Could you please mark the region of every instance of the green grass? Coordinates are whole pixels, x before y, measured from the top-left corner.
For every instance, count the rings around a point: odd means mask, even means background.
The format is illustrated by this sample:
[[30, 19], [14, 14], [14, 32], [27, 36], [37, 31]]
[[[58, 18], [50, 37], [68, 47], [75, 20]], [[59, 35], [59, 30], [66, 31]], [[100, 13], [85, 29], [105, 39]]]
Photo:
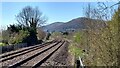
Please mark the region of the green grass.
[[5, 43], [1, 43], [0, 41], [0, 46], [5, 46], [6, 44]]
[[81, 39], [81, 33], [80, 32], [76, 32], [74, 36], [72, 37], [74, 37], [74, 41], [77, 43], [80, 43]]
[[77, 58], [80, 56], [82, 56], [82, 50], [75, 45], [76, 44], [71, 44], [69, 47], [69, 52]]

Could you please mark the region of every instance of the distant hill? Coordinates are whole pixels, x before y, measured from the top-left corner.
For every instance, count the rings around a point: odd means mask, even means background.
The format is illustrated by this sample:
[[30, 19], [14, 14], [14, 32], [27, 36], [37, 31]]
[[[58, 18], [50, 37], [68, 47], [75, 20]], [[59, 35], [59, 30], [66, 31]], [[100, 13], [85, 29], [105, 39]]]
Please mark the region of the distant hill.
[[102, 22], [104, 21], [93, 19], [82, 17], [78, 17], [80, 18], [73, 19], [67, 22], [54, 22], [54, 23], [41, 27], [46, 31], [51, 31], [49, 32], [58, 31], [63, 31], [74, 30], [81, 29], [79, 30], [84, 29], [94, 28], [92, 29], [96, 28], [94, 29], [99, 28], [105, 27], [105, 24]]
[[64, 23], [62, 22], [55, 22], [46, 26], [41, 27], [46, 31], [54, 31], [58, 30], [57, 27], [59, 27]]

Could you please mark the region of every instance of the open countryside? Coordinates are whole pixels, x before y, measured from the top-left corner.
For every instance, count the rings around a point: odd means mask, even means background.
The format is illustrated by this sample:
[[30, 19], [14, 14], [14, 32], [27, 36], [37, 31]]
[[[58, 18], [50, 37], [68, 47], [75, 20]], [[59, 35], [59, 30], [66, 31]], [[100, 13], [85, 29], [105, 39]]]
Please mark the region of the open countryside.
[[[2, 14], [3, 16], [0, 31], [0, 67], [10, 68], [25, 67], [34, 67], [32, 68], [41, 67], [55, 67], [76, 68], [91, 68], [96, 67], [94, 68], [101, 67], [105, 68], [107, 67], [114, 68], [119, 68], [120, 62], [119, 63], [120, 55], [119, 57], [120, 33], [120, 1], [116, 2], [70, 2], [37, 2], [39, 3], [31, 2], [32, 3], [26, 2], [3, 2], [2, 5]], [[5, 11], [8, 10], [10, 11]]]

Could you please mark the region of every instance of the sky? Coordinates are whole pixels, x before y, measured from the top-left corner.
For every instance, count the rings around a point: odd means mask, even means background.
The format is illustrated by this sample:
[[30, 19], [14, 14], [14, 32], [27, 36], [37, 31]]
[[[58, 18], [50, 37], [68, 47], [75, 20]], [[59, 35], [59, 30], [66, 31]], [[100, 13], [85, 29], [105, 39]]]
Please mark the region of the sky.
[[[45, 25], [50, 24], [56, 22], [66, 22], [71, 20], [75, 18], [81, 17], [85, 16], [84, 15], [83, 7], [84, 9], [88, 3], [90, 3], [93, 7], [97, 6], [97, 2], [2, 2], [2, 4], [0, 1], [0, 5], [2, 5], [1, 9], [2, 8], [1, 10], [0, 8], [0, 14], [1, 12], [2, 16], [0, 19], [1, 19], [0, 23], [1, 21], [0, 25], [4, 26], [8, 26], [8, 25], [17, 23], [15, 16], [16, 15], [26, 6], [30, 6], [34, 8], [34, 7], [38, 7], [39, 9], [43, 14], [44, 15], [48, 18], [48, 20]], [[107, 2], [108, 6], [114, 5], [113, 4], [117, 2], [109, 2], [108, 4]]]

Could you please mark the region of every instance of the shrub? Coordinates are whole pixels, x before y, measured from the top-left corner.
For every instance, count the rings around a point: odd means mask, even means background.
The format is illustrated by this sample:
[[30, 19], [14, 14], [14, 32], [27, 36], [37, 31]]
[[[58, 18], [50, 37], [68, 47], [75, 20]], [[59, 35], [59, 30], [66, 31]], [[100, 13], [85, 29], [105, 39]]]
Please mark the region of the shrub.
[[12, 44], [22, 43], [24, 39], [28, 37], [29, 36], [29, 32], [27, 31], [20, 30], [19, 32], [15, 34], [15, 36], [10, 38], [9, 43]]
[[76, 35], [72, 36], [74, 37], [74, 41], [77, 43], [79, 43], [81, 40], [81, 34], [82, 33], [78, 32], [74, 34]]
[[46, 34], [43, 30], [39, 28], [38, 30], [37, 28], [37, 34], [38, 40], [43, 40], [46, 36]]
[[4, 43], [0, 43], [0, 47], [1, 46], [7, 45]]
[[82, 50], [75, 45], [76, 44], [71, 44], [69, 47], [69, 51], [72, 55], [76, 56], [77, 59], [79, 56], [82, 56]]

